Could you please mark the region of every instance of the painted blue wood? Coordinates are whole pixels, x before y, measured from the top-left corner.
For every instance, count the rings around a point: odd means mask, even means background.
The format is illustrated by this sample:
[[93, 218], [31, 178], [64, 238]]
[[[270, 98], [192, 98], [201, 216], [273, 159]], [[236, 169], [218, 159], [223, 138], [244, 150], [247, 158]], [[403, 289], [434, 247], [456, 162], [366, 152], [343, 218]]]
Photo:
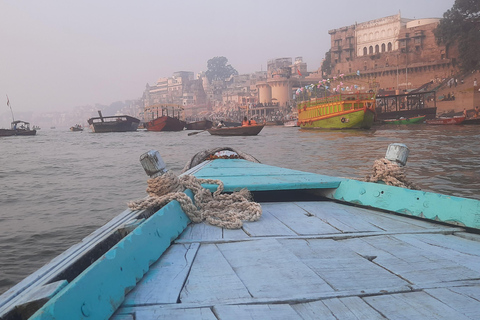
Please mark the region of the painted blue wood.
[[[340, 182], [345, 179], [300, 171], [276, 167], [252, 162], [240, 159], [217, 159], [204, 166], [198, 171], [194, 175], [199, 178], [208, 179], [220, 179], [224, 184], [224, 191], [231, 192], [246, 188], [251, 191], [293, 190], [334, 188], [338, 187]], [[202, 185], [212, 191], [216, 190], [216, 186], [212, 185]]]
[[[158, 259], [185, 228], [190, 221], [183, 211], [177, 201], [172, 201], [157, 212], [129, 234], [98, 260], [89, 267], [58, 294], [34, 314], [31, 319], [108, 319], [121, 304], [127, 292], [131, 290], [149, 269], [150, 265]], [[192, 197], [191, 191], [187, 190], [187, 194]]]
[[424, 217], [428, 219], [436, 220], [463, 225], [469, 227], [480, 229], [480, 201], [473, 199], [463, 198], [452, 196], [448, 196], [435, 193], [413, 190], [380, 184], [365, 182], [354, 180], [343, 180], [337, 189], [332, 192], [331, 197], [335, 199], [391, 211], [408, 215]]

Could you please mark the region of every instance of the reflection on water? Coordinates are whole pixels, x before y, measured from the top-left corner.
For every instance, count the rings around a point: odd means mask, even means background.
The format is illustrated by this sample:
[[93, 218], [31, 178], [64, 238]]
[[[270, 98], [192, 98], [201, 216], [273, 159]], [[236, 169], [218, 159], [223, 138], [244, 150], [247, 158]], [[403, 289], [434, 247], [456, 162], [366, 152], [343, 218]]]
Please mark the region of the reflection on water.
[[175, 173], [180, 173], [186, 163], [195, 152], [220, 146], [229, 146], [253, 155], [262, 163], [328, 175], [361, 178], [371, 173], [373, 161], [384, 156], [389, 143], [404, 143], [410, 148], [410, 155], [407, 165], [407, 177], [424, 190], [479, 199], [480, 179], [479, 171], [480, 161], [480, 126], [437, 126], [416, 125], [412, 126], [384, 126], [365, 131], [311, 131], [280, 127], [267, 127], [256, 137], [227, 137], [211, 136], [206, 132], [190, 136], [185, 132], [139, 132], [95, 134], [87, 131], [71, 133], [67, 127], [63, 130], [42, 130], [34, 137], [0, 137], [0, 187], [2, 191], [0, 195], [0, 292], [4, 291], [63, 251], [124, 210], [128, 200], [144, 198], [147, 178], [139, 162], [139, 155], [151, 149], [159, 151], [168, 167]]

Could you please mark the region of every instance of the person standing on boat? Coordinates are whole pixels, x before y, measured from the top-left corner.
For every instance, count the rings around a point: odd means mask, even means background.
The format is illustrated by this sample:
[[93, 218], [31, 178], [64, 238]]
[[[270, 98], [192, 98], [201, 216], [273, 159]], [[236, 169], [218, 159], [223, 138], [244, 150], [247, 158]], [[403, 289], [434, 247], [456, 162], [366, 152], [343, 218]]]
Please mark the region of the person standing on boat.
[[479, 108], [477, 105], [474, 110], [474, 113], [473, 118], [478, 118], [479, 116]]
[[466, 119], [467, 117], [467, 111], [465, 107], [463, 111], [463, 115]]

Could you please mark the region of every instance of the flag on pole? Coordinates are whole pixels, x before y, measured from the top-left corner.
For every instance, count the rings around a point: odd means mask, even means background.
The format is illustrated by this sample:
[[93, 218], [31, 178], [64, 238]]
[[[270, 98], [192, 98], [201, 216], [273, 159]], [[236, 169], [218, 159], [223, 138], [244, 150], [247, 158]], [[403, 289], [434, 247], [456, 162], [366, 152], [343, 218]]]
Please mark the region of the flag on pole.
[[7, 106], [9, 106], [10, 107], [8, 95], [7, 96]]
[[301, 74], [299, 69], [297, 67], [297, 74], [298, 72], [299, 76], [302, 76], [302, 74]]

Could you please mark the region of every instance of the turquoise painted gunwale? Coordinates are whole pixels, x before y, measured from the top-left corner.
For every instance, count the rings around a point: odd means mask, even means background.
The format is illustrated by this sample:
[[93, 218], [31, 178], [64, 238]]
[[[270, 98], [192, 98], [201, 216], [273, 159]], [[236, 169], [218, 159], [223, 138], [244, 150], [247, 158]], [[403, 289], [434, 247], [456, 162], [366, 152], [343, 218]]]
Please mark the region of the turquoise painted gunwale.
[[[126, 294], [130, 291], [149, 269], [150, 265], [156, 261], [183, 231], [190, 221], [177, 201], [172, 201], [162, 208], [141, 224], [105, 254], [90, 266], [33, 315], [30, 319], [108, 319], [120, 305], [124, 299]], [[192, 192], [187, 189], [186, 194], [193, 198]]]
[[341, 182], [338, 188], [332, 191], [328, 196], [333, 199], [390, 211], [407, 215], [411, 215], [437, 221], [447, 222], [477, 229], [480, 229], [480, 201], [472, 199], [444, 195], [436, 193], [408, 189], [377, 183], [373, 183], [346, 179]]

